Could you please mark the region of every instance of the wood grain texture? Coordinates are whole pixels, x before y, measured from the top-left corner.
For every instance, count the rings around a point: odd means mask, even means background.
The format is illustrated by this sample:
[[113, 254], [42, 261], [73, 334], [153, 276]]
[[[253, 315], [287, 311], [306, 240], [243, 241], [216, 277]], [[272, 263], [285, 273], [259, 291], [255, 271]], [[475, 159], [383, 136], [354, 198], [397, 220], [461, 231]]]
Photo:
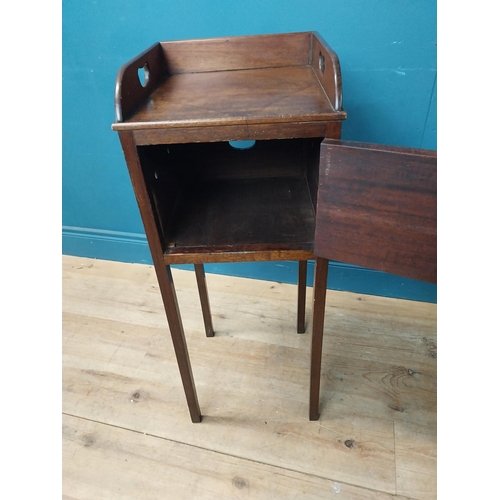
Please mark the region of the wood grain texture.
[[[192, 262], [198, 267], [209, 260], [192, 260], [204, 254], [219, 262], [240, 255], [246, 260], [252, 257], [259, 260], [303, 251], [300, 260], [313, 248], [315, 213], [306, 172], [307, 162], [302, 153], [294, 163], [295, 144], [302, 150], [303, 141], [296, 140], [285, 150], [276, 140], [270, 154], [258, 153], [257, 161], [245, 162], [242, 155], [236, 160], [227, 161], [228, 152], [217, 156], [217, 127], [266, 125], [267, 140], [285, 137], [290, 133], [279, 124], [291, 124], [295, 133], [306, 130], [305, 136], [310, 137], [313, 129], [308, 123], [321, 122], [320, 128], [338, 130], [338, 122], [345, 117], [338, 94], [341, 90], [339, 67], [335, 54], [320, 40], [320, 76], [311, 68], [314, 33], [182, 42], [155, 46], [125, 65], [117, 76], [117, 96], [128, 95], [127, 118], [123, 114], [123, 98], [116, 98], [117, 121], [112, 127], [118, 131], [151, 251], [169, 324], [192, 421], [200, 421], [201, 417], [170, 268], [171, 256]], [[134, 131], [175, 128], [178, 138], [188, 127], [209, 129], [210, 156], [202, 154], [191, 144], [188, 149], [191, 153], [176, 163], [167, 146], [159, 150], [159, 140], [173, 140], [161, 135], [136, 137]], [[202, 279], [200, 290], [207, 334], [213, 330], [207, 316], [208, 300]], [[141, 84], [137, 73], [141, 66], [146, 72], [146, 82]], [[212, 165], [203, 165], [201, 171], [195, 168], [204, 158], [211, 158]], [[167, 161], [154, 158], [158, 151], [166, 153]], [[299, 320], [303, 323], [303, 308], [299, 305]], [[275, 163], [284, 169], [276, 176]], [[137, 137], [150, 148], [136, 144]], [[325, 59], [334, 61], [326, 70]], [[290, 165], [293, 173], [284, 175]], [[285, 154], [293, 161], [283, 161]]]
[[205, 143], [238, 140], [258, 140], [325, 137], [329, 136], [330, 124], [335, 122], [315, 121], [311, 122], [306, 121], [302, 122], [278, 123], [258, 124], [220, 125], [213, 127], [180, 127], [160, 129], [141, 129], [132, 131], [137, 145], [177, 144], [190, 143]]
[[68, 493], [62, 499], [73, 500], [93, 499], [98, 500], [129, 499], [133, 500], [180, 499], [231, 500], [239, 498], [274, 498], [310, 500], [329, 499], [336, 493], [352, 500], [395, 500], [402, 498], [338, 482], [227, 455], [169, 440], [142, 434], [71, 416], [63, 415], [63, 491]]
[[437, 475], [429, 472], [437, 469], [437, 451], [435, 447], [429, 447], [428, 442], [437, 440], [436, 429], [427, 425], [423, 426], [402, 420], [394, 423], [396, 451], [396, 460], [398, 464], [397, 473], [397, 489], [400, 494], [426, 499], [434, 499], [437, 488]]
[[289, 261], [310, 260], [315, 258], [314, 251], [312, 247], [308, 250], [303, 248], [295, 249], [282, 250], [280, 244], [275, 247], [268, 245], [253, 245], [254, 249], [245, 251], [234, 251], [229, 248], [221, 248], [220, 245], [215, 253], [206, 248], [201, 252], [197, 252], [189, 249], [183, 253], [179, 253], [178, 249], [174, 249], [164, 254], [164, 260], [166, 264], [185, 264], [235, 262], [254, 262], [277, 261], [285, 260]]
[[233, 37], [162, 42], [161, 45], [168, 70], [171, 74], [186, 73], [229, 71], [273, 67], [304, 66], [309, 64], [309, 56], [311, 41], [311, 32]]
[[330, 101], [335, 111], [343, 111], [342, 86], [342, 80], [339, 60], [337, 55], [317, 32], [312, 36], [311, 59], [311, 66], [323, 89]]
[[432, 151], [412, 150], [374, 145], [362, 145], [328, 139], [323, 142], [321, 149], [320, 170], [315, 240], [315, 252], [318, 256], [434, 283], [437, 279], [436, 263], [436, 198], [436, 153]]
[[[274, 486], [286, 498], [342, 497], [337, 490], [352, 499], [435, 498], [432, 485], [435, 481], [436, 373], [436, 305], [327, 291], [323, 352], [321, 420], [313, 423], [307, 420], [310, 334], [295, 335], [296, 286], [208, 274], [212, 312], [218, 328], [214, 338], [206, 339], [194, 272], [172, 269], [204, 419], [202, 426], [192, 425], [185, 415], [185, 401], [172, 344], [164, 320], [164, 311], [153, 267], [64, 256], [63, 263], [63, 411], [80, 419], [94, 420], [88, 427], [72, 422], [64, 439], [64, 495], [75, 498], [153, 498], [168, 480], [177, 498], [191, 498], [196, 484], [207, 485], [206, 499], [233, 493], [231, 480], [237, 476], [248, 480], [251, 490], [243, 489], [241, 494], [252, 497], [253, 487], [265, 498]], [[265, 469], [253, 469], [253, 464], [273, 468], [271, 476]], [[152, 439], [176, 444], [166, 448]], [[117, 427], [122, 428], [119, 435], [109, 433]], [[129, 489], [115, 492], [124, 482]], [[305, 314], [312, 315], [309, 303]]]
[[114, 125], [115, 130], [181, 127], [222, 126], [244, 124], [250, 124], [325, 121], [343, 119], [345, 112], [335, 111], [319, 83], [312, 69], [308, 66], [301, 67], [269, 68], [247, 70], [239, 70], [224, 72], [173, 74], [149, 95], [131, 119]]
[[[167, 141], [167, 137], [159, 138], [158, 129], [184, 129], [168, 132], [171, 142], [188, 142], [182, 135], [203, 135], [203, 131], [192, 131], [188, 129], [209, 126], [237, 127], [229, 139], [243, 139], [244, 127], [262, 124], [274, 126], [278, 123], [323, 122], [346, 119], [346, 114], [342, 107], [342, 84], [338, 57], [317, 32], [269, 35], [161, 42], [123, 66], [117, 77], [115, 102], [117, 119], [112, 128], [116, 130], [133, 130], [140, 131], [136, 138], [138, 144], [153, 144]], [[145, 65], [150, 69], [151, 82], [143, 88], [137, 76], [137, 70]], [[297, 137], [292, 129], [285, 135], [269, 135], [269, 137]], [[254, 133], [263, 135], [263, 129], [255, 128]]]
[[285, 250], [291, 249], [302, 250], [312, 249], [314, 238], [314, 213], [306, 183], [300, 178], [276, 178], [272, 179], [261, 179], [225, 180], [209, 182], [190, 183], [177, 203], [165, 241], [165, 251], [198, 253], [202, 252], [213, 253], [219, 251], [249, 251], [257, 248]]
[[[122, 122], [130, 117], [142, 101], [166, 78], [165, 67], [160, 44], [156, 44], [151, 47], [121, 67], [118, 73], [115, 88], [115, 115], [117, 123]], [[148, 74], [148, 80], [143, 87], [138, 75], [139, 68], [145, 68]]]

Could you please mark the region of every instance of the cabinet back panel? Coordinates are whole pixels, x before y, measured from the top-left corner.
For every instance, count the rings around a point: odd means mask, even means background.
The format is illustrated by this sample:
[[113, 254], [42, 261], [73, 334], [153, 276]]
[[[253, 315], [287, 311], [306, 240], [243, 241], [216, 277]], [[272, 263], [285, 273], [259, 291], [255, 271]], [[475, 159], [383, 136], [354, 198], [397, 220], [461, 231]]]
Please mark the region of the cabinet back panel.
[[303, 177], [306, 173], [307, 166], [310, 161], [311, 150], [317, 151], [318, 156], [321, 139], [288, 139], [283, 140], [257, 141], [254, 146], [248, 149], [238, 149], [231, 146], [228, 142], [162, 145], [158, 146], [148, 146], [157, 149], [156, 157], [160, 160], [159, 167], [167, 169], [174, 175], [189, 182], [206, 180], [239, 179], [251, 179], [285, 177]]

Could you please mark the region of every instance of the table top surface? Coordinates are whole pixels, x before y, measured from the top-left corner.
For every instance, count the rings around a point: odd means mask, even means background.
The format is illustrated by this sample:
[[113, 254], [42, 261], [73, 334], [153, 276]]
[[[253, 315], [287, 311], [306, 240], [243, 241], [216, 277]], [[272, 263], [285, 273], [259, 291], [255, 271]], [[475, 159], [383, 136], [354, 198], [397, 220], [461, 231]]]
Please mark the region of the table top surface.
[[138, 109], [128, 120], [114, 125], [115, 129], [133, 129], [252, 124], [339, 120], [344, 118], [345, 112], [334, 110], [315, 74], [310, 66], [291, 66], [289, 67], [253, 69], [176, 74], [168, 77], [151, 93]]

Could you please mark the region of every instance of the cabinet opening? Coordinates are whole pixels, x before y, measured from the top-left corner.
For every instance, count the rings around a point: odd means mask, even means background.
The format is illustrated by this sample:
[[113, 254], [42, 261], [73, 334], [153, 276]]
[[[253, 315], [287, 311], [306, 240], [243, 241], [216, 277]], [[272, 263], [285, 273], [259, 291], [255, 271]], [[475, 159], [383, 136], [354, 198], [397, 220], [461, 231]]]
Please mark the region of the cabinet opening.
[[312, 250], [314, 237], [320, 145], [323, 138], [259, 140], [250, 149], [236, 149], [226, 142], [156, 145], [138, 147], [142, 168], [155, 218], [162, 240], [164, 253], [172, 254], [192, 252], [205, 253], [220, 251], [241, 252], [263, 250]]

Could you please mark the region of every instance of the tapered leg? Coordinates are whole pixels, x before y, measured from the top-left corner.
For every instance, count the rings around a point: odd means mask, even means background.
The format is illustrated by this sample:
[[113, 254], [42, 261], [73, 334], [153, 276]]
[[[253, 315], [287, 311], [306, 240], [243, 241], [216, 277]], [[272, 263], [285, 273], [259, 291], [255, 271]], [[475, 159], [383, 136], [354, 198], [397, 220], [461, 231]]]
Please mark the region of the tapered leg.
[[144, 179], [143, 173], [134, 138], [131, 131], [121, 131], [119, 135], [143, 222], [151, 253], [172, 339], [173, 345], [190, 414], [193, 423], [201, 422], [201, 416], [183, 328], [170, 267], [165, 265], [160, 234], [152, 208], [153, 204], [151, 203]]
[[313, 317], [311, 347], [310, 388], [309, 420], [319, 420], [319, 399], [323, 335], [326, 293], [326, 289], [328, 270], [328, 259], [317, 258], [315, 264], [314, 287], [313, 294], [314, 294]]
[[210, 307], [207, 290], [205, 273], [203, 264], [194, 264], [195, 271], [198, 288], [200, 299], [202, 311], [204, 321], [206, 334], [207, 337], [214, 337], [214, 331], [213, 327]]
[[201, 422], [201, 414], [198, 401], [190, 362], [182, 323], [177, 301], [175, 289], [171, 272], [170, 266], [166, 265], [165, 268], [166, 279], [161, 279], [157, 270], [160, 287], [175, 352], [183, 386], [192, 422], [195, 423]]
[[307, 268], [307, 261], [298, 261], [298, 297], [297, 320], [297, 333], [305, 333], [305, 317], [306, 295]]

